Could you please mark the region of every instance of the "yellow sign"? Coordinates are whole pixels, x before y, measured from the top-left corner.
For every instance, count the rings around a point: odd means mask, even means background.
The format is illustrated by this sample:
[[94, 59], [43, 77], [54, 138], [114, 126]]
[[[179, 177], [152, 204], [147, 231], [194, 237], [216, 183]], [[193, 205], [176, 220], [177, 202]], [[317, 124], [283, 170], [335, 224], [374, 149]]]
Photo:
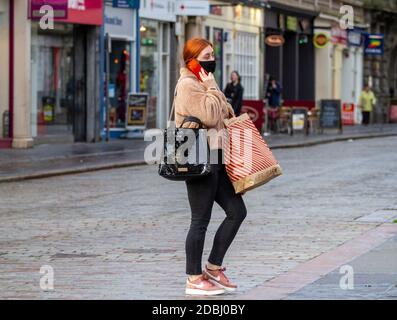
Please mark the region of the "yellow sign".
[[287, 30], [296, 31], [297, 31], [298, 23], [298, 21], [296, 17], [291, 16], [287, 16], [286, 25]]
[[304, 129], [305, 119], [305, 115], [303, 114], [293, 114], [293, 116], [292, 125], [294, 130], [300, 130]]
[[325, 33], [316, 33], [313, 38], [313, 42], [315, 47], [318, 48], [322, 48], [326, 47], [329, 42], [329, 38], [327, 34]]

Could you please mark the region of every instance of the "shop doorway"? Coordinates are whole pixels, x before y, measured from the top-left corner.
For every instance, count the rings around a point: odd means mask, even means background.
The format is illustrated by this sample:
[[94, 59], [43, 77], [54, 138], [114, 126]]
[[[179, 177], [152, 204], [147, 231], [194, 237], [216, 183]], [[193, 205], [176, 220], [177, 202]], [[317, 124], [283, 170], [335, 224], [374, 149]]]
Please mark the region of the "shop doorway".
[[147, 128], [165, 128], [170, 110], [170, 45], [171, 41], [170, 36], [170, 24], [168, 23], [147, 19], [141, 19], [141, 24], [140, 31], [141, 35], [140, 66], [140, 91], [149, 93], [149, 99], [147, 123]]
[[73, 133], [73, 100], [74, 96], [73, 87], [73, 70], [74, 66], [73, 51], [74, 41], [72, 25], [59, 25], [55, 30], [47, 31], [42, 31], [35, 22], [32, 26], [32, 62], [31, 66], [32, 70], [32, 135], [38, 143], [43, 142], [73, 142], [74, 138]]
[[109, 127], [114, 130], [117, 129], [124, 131], [125, 127], [126, 108], [127, 104], [128, 94], [131, 88], [130, 82], [131, 70], [130, 60], [131, 52], [131, 42], [124, 39], [117, 39], [113, 38], [111, 42], [111, 47], [109, 73], [109, 100], [110, 104], [109, 123]]

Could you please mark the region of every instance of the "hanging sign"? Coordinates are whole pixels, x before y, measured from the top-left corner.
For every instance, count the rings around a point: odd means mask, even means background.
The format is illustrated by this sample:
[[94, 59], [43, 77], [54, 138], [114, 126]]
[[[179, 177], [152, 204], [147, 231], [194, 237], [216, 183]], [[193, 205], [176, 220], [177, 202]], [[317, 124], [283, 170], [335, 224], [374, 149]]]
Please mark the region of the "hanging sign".
[[287, 16], [286, 23], [286, 29], [292, 31], [296, 32], [297, 30], [298, 25], [298, 21], [296, 17], [291, 16]]
[[346, 45], [348, 40], [347, 37], [347, 31], [343, 29], [342, 30], [339, 26], [335, 26], [331, 28], [331, 42], [335, 44]]
[[268, 35], [265, 39], [265, 43], [270, 46], [275, 47], [281, 46], [283, 45], [285, 40], [283, 36], [278, 34], [274, 34], [272, 35]]
[[355, 31], [353, 30], [348, 32], [348, 44], [351, 46], [360, 47], [362, 44], [362, 37], [360, 32], [359, 31]]
[[320, 49], [323, 48], [327, 46], [329, 42], [329, 38], [327, 34], [325, 33], [316, 33], [313, 38], [313, 42], [315, 47]]
[[384, 51], [384, 35], [382, 34], [368, 34], [365, 36], [364, 49], [364, 54], [367, 55], [383, 55]]

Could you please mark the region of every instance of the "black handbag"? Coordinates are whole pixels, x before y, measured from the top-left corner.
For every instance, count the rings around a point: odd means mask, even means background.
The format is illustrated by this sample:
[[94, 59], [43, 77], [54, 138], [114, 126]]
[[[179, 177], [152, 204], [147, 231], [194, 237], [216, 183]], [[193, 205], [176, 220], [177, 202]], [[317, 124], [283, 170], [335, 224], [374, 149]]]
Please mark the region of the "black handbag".
[[[164, 131], [163, 153], [161, 159], [158, 170], [159, 175], [167, 179], [175, 181], [185, 181], [205, 176], [211, 172], [210, 157], [210, 152], [207, 137], [207, 133], [203, 126], [201, 120], [196, 117], [190, 116], [186, 116], [183, 121], [180, 128], [172, 128], [168, 126]], [[182, 128], [186, 122], [193, 122], [198, 124], [199, 128], [195, 129], [189, 128]], [[174, 114], [175, 105], [174, 101], [169, 119], [169, 124]], [[174, 100], [177, 92], [175, 90]]]

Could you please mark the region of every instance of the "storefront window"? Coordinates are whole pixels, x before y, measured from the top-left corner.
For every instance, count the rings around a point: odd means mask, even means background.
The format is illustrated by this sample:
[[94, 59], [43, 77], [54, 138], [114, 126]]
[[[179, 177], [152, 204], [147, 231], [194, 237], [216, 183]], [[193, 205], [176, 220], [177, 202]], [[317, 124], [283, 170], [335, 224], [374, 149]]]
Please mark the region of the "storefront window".
[[119, 40], [112, 40], [112, 51], [110, 55], [109, 96], [110, 106], [110, 115], [109, 119], [110, 123], [110, 127], [125, 128], [125, 119], [127, 98], [130, 86], [129, 82], [130, 70], [130, 42]]
[[257, 91], [258, 91], [257, 85], [258, 83], [258, 60], [256, 52], [257, 48], [257, 35], [255, 34], [241, 32], [237, 32], [235, 43], [236, 52], [235, 69], [238, 71], [242, 78], [242, 85], [244, 88], [244, 99], [257, 99], [258, 97]]
[[159, 23], [155, 21], [144, 19], [142, 21], [140, 30], [141, 34], [141, 40], [140, 63], [141, 61], [140, 70], [140, 91], [149, 93], [148, 117], [147, 120], [147, 128], [155, 128], [157, 124], [157, 103], [159, 90], [158, 79], [158, 49]]
[[32, 137], [51, 135], [72, 135], [73, 131], [73, 102], [74, 98], [73, 81], [73, 26], [64, 24], [56, 26], [54, 30], [43, 30], [39, 28], [37, 23], [32, 23], [32, 116]]

